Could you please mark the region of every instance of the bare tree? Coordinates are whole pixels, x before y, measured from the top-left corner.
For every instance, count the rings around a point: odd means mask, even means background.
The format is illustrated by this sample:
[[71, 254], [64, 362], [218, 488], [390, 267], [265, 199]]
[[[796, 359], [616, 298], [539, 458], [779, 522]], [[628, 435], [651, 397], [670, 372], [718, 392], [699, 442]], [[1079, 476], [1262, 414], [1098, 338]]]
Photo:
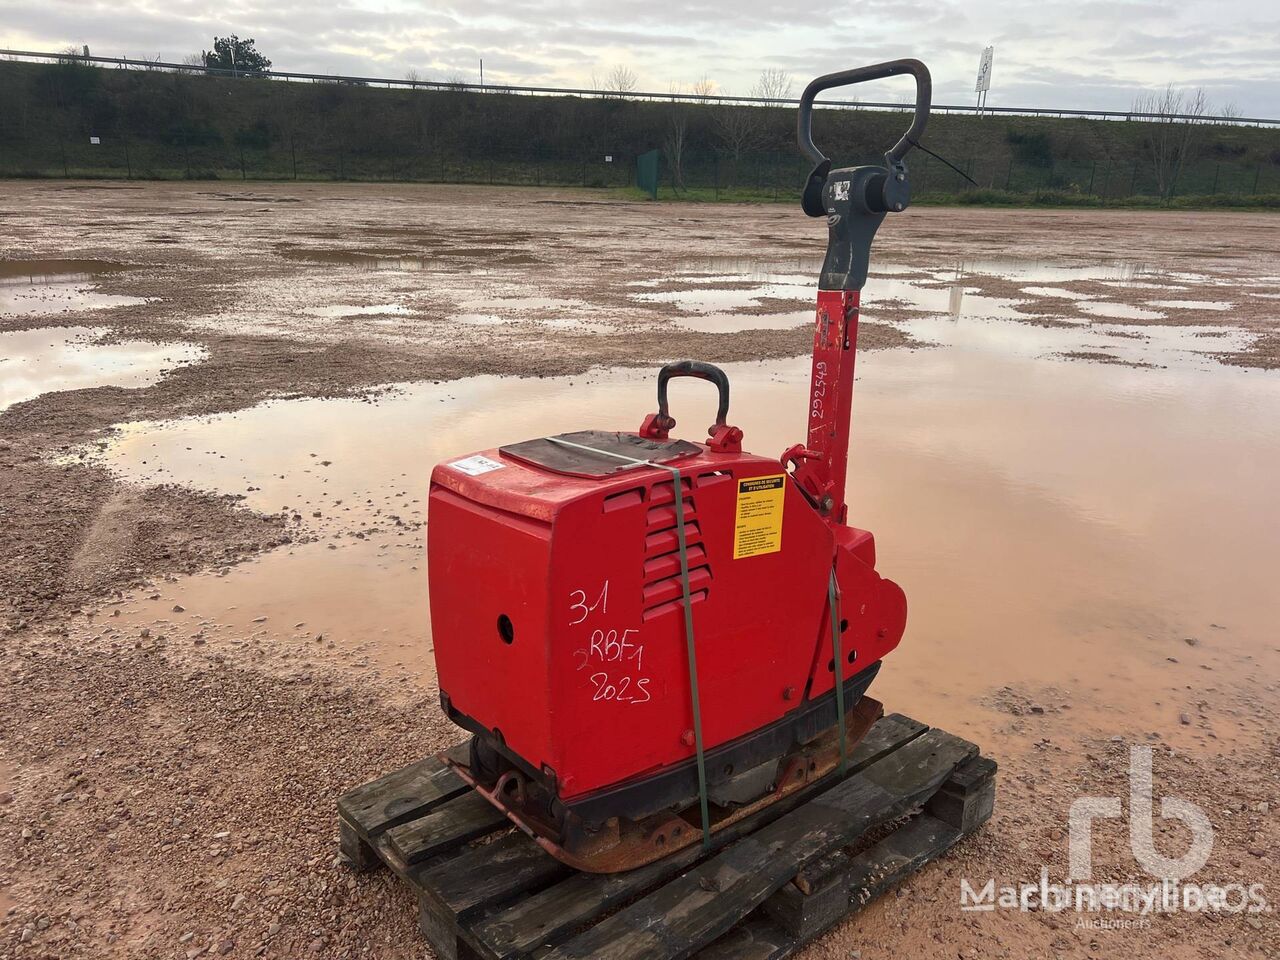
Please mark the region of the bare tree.
[[792, 78], [783, 70], [776, 68], [765, 68], [751, 89], [750, 94], [755, 97], [765, 100], [772, 106], [780, 106], [791, 97], [792, 89]]
[[1150, 125], [1142, 142], [1142, 149], [1151, 163], [1159, 195], [1163, 198], [1171, 197], [1197, 131], [1198, 122], [1207, 112], [1207, 98], [1202, 88], [1191, 91], [1178, 90], [1171, 84], [1162, 91], [1141, 94], [1134, 100], [1133, 113], [1148, 115], [1137, 118]]
[[638, 83], [638, 75], [626, 65], [618, 64], [605, 76], [604, 89], [615, 94], [622, 95], [634, 92]]
[[701, 101], [705, 103], [715, 92], [715, 84], [705, 73], [703, 76], [694, 82], [691, 87], [691, 92]]
[[414, 84], [425, 81], [427, 78], [416, 68], [411, 68], [405, 72], [404, 79]]
[[673, 187], [678, 193], [685, 187], [683, 163], [685, 150], [687, 145], [688, 121], [687, 110], [684, 104], [677, 101], [672, 103], [663, 145], [663, 151], [671, 172]]
[[711, 117], [717, 138], [735, 162], [741, 159], [742, 154], [754, 144], [759, 135], [761, 115], [757, 108], [738, 104], [722, 104], [715, 106]]

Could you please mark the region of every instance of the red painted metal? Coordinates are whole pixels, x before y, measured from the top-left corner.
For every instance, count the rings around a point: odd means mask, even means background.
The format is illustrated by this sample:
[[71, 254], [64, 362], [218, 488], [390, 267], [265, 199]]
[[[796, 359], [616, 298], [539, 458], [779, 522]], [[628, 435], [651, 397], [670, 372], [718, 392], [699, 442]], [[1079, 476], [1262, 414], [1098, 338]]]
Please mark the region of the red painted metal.
[[845, 490], [860, 291], [819, 290], [817, 301], [806, 445], [791, 448], [782, 455], [783, 463], [795, 463], [795, 479], [806, 491], [824, 514], [842, 523], [846, 521]]
[[[570, 803], [606, 787], [646, 777], [692, 757], [692, 724], [671, 474], [644, 466], [595, 480], [554, 472], [492, 449], [480, 453], [500, 466], [475, 475], [445, 462], [435, 468], [431, 481], [428, 550], [433, 635], [440, 688], [453, 708], [483, 724], [508, 749], [554, 778], [561, 799]], [[845, 479], [858, 314], [857, 292], [818, 292], [807, 441], [778, 460], [740, 452], [741, 431], [733, 428], [674, 465], [682, 474], [705, 744], [709, 750], [777, 721], [804, 701], [831, 691], [836, 673], [847, 679], [882, 658], [898, 644], [905, 626], [906, 602], [900, 587], [876, 574], [873, 535], [845, 525]], [[781, 545], [777, 551], [734, 559], [734, 535], [739, 481], [782, 474], [786, 464], [795, 467], [784, 489]], [[846, 662], [833, 663], [827, 581], [835, 566]], [[650, 436], [665, 432], [650, 417], [644, 428]]]

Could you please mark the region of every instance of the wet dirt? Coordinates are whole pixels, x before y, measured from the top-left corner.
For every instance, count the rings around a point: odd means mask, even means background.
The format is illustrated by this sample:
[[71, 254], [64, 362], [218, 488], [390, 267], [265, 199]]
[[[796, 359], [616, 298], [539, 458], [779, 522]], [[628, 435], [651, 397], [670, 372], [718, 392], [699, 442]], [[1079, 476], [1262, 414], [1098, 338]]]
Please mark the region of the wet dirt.
[[[688, 355], [727, 365], [748, 449], [778, 453], [802, 434], [808, 328], [733, 329], [754, 317], [799, 317], [821, 232], [788, 208], [588, 204], [581, 193], [515, 192], [504, 211], [520, 231], [476, 227], [483, 191], [374, 185], [255, 185], [252, 195], [283, 200], [266, 210], [172, 184], [106, 194], [11, 183], [0, 198], [0, 232], [14, 255], [95, 258], [137, 267], [92, 278], [98, 292], [141, 300], [117, 309], [49, 316], [52, 326], [105, 327], [116, 340], [195, 344], [206, 356], [139, 386], [48, 392], [0, 414], [2, 598], [20, 613], [0, 643], [0, 740], [23, 767], [23, 791], [0, 815], [0, 884], [18, 908], [0, 929], [2, 947], [26, 930], [44, 953], [125, 957], [223, 949], [231, 956], [420, 956], [412, 905], [385, 875], [357, 876], [333, 861], [332, 802], [337, 793], [456, 740], [435, 699], [422, 546], [426, 479], [435, 460], [500, 442], [588, 426], [634, 428], [653, 405], [655, 365]], [[1276, 919], [1170, 917], [1143, 934], [1075, 929], [1069, 916], [960, 914], [958, 880], [1036, 881], [1041, 863], [1063, 873], [1067, 808], [1078, 796], [1127, 795], [1127, 744], [1157, 745], [1157, 791], [1202, 804], [1216, 827], [1213, 878], [1280, 885], [1273, 859], [1252, 853], [1277, 849], [1280, 755], [1280, 655], [1269, 560], [1279, 535], [1271, 485], [1280, 463], [1280, 394], [1277, 361], [1274, 219], [1263, 215], [918, 210], [885, 226], [866, 293], [850, 473], [851, 520], [876, 532], [880, 569], [903, 584], [911, 606], [908, 634], [875, 685], [886, 704], [973, 739], [1003, 765], [996, 819], [980, 835], [802, 953], [805, 958], [862, 956], [1275, 956]], [[713, 401], [698, 385], [674, 384], [678, 432], [700, 435]], [[1109, 838], [1094, 875], [1119, 880], [1135, 871], [1124, 837]], [[1101, 300], [1161, 315], [1136, 321], [1089, 315], [1080, 305]], [[1024, 258], [972, 263], [968, 252], [995, 236]], [[733, 303], [682, 312], [677, 296], [730, 294]], [[1231, 309], [1160, 306], [1203, 299]], [[0, 329], [30, 329], [32, 318], [9, 317]], [[716, 333], [685, 326], [719, 316]]]

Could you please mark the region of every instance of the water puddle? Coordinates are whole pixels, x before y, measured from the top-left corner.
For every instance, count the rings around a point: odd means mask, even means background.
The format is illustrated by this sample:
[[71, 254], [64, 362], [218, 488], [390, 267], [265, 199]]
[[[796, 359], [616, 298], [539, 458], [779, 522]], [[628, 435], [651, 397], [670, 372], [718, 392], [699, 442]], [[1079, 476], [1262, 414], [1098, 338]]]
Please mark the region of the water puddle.
[[81, 310], [95, 310], [146, 303], [144, 298], [101, 293], [93, 289], [93, 283], [99, 277], [129, 269], [126, 265], [106, 261], [86, 260], [33, 260], [29, 261], [0, 261], [0, 316], [41, 316]]
[[1077, 305], [1082, 312], [1105, 318], [1143, 320], [1156, 320], [1165, 318], [1165, 314], [1130, 304], [1107, 301], [1089, 300], [1082, 300]]
[[1218, 311], [1225, 311], [1233, 308], [1234, 304], [1228, 301], [1173, 300], [1166, 300], [1162, 301], [1149, 301], [1148, 306], [1164, 309]]
[[1059, 287], [1047, 286], [1023, 286], [1020, 292], [1034, 296], [1054, 299], [1077, 300], [1089, 299], [1091, 295], [1085, 294]]
[[410, 315], [414, 312], [408, 307], [401, 304], [384, 304], [363, 306], [346, 304], [337, 304], [328, 306], [306, 307], [301, 309], [302, 314], [330, 319], [338, 319], [355, 316], [377, 316], [392, 315], [397, 316]]
[[1199, 325], [1176, 326], [1103, 323], [1075, 326], [1035, 326], [1016, 322], [973, 318], [959, 324], [937, 317], [910, 320], [900, 326], [919, 340], [958, 350], [987, 352], [1013, 358], [1029, 359], [1103, 353], [1110, 361], [1134, 365], [1209, 371], [1219, 366], [1212, 354], [1246, 350], [1254, 336], [1241, 330]]
[[1149, 265], [1134, 261], [1122, 261], [1072, 265], [1055, 262], [989, 258], [963, 262], [959, 268], [962, 273], [979, 274], [1010, 279], [1052, 284], [1078, 280], [1102, 281], [1118, 285], [1134, 285], [1146, 282], [1142, 279], [1157, 274]]
[[[1161, 319], [1163, 314], [1131, 305], [1100, 302], [1092, 309], [1093, 296], [1054, 285], [1074, 281], [1098, 281], [1126, 288], [1142, 285], [1149, 269], [1142, 264], [1125, 262], [1088, 265], [1065, 265], [1023, 261], [977, 260], [962, 262], [944, 270], [929, 270], [890, 263], [874, 263], [862, 295], [864, 317], [894, 322], [906, 315], [930, 315], [1027, 321], [1060, 320], [1064, 301], [1077, 302], [1086, 311], [1112, 319]], [[810, 258], [769, 263], [714, 259], [691, 262], [685, 270], [673, 276], [631, 282], [634, 302], [669, 305], [679, 327], [711, 332], [790, 327], [811, 321], [814, 276], [820, 261]], [[1005, 297], [984, 294], [974, 280], [991, 276], [1016, 283], [1017, 293]], [[1152, 289], [1176, 289], [1151, 282]]]
[[276, 251], [278, 255], [287, 260], [314, 264], [346, 266], [369, 271], [422, 272], [432, 264], [429, 258], [404, 252], [388, 251], [365, 252], [325, 249], [303, 249], [283, 248]]
[[[1189, 351], [1198, 329], [1097, 324], [1087, 328], [1048, 328], [964, 316], [921, 319], [937, 350], [872, 352], [859, 358], [850, 476], [851, 520], [876, 532], [881, 570], [903, 583], [912, 607], [907, 638], [877, 683], [878, 695], [899, 709], [976, 736], [988, 721], [973, 705], [998, 685], [1059, 688], [1118, 731], [1173, 728], [1167, 739], [1225, 736], [1226, 719], [1179, 729], [1176, 719], [1188, 689], [1212, 676], [1218, 684], [1277, 670], [1273, 628], [1280, 612], [1268, 561], [1280, 536], [1273, 481], [1280, 468], [1280, 376], [1187, 362], [1152, 370], [1052, 359], [1053, 352], [1104, 345], [1149, 359]], [[252, 644], [286, 668], [319, 656], [376, 666], [428, 691], [434, 686], [421, 526], [430, 470], [441, 459], [527, 437], [581, 428], [634, 429], [654, 405], [654, 371], [625, 370], [546, 380], [487, 377], [406, 386], [376, 401], [291, 399], [220, 417], [127, 426], [99, 457], [125, 476], [242, 494], [255, 509], [294, 511], [318, 541], [289, 548], [229, 571], [184, 578], [128, 597], [115, 624], [160, 631], [187, 644]], [[745, 429], [747, 449], [774, 454], [801, 437], [810, 362], [796, 360], [727, 365], [734, 389], [730, 420]], [[675, 381], [671, 403], [683, 435], [697, 437], [713, 417], [714, 396], [704, 385]]]
[[46, 393], [103, 386], [140, 387], [155, 383], [173, 366], [197, 362], [205, 356], [204, 348], [188, 344], [157, 344], [135, 341], [107, 344], [89, 342], [106, 331], [100, 329], [72, 327], [0, 332], [0, 410]]

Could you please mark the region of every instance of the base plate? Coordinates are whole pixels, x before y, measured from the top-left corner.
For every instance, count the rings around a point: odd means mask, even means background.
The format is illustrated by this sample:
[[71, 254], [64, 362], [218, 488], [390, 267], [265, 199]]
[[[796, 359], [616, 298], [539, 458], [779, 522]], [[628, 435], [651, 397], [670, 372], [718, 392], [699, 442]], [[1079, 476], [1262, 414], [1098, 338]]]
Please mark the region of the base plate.
[[[571, 814], [560, 824], [549, 823], [541, 809], [527, 800], [526, 791], [527, 779], [517, 770], [506, 771], [491, 788], [477, 781], [467, 764], [454, 755], [444, 758], [460, 777], [552, 856], [573, 868], [587, 873], [615, 873], [643, 866], [703, 840], [700, 808], [697, 804], [675, 812], [655, 814], [640, 821], [611, 817], [598, 831], [584, 831]], [[784, 798], [814, 788], [841, 764], [840, 736], [834, 727], [778, 760], [777, 771], [766, 793], [748, 802], [729, 806], [709, 805], [709, 833], [714, 833]], [[878, 700], [863, 696], [846, 717], [845, 755], [883, 715], [883, 707]]]

